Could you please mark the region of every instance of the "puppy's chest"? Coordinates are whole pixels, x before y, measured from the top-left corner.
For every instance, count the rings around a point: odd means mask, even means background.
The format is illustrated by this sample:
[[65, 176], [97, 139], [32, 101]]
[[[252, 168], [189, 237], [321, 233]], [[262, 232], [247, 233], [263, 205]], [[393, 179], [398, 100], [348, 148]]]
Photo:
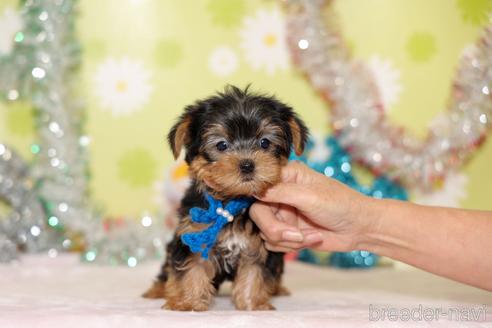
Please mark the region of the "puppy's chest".
[[243, 231], [231, 231], [226, 231], [218, 243], [215, 248], [215, 256], [218, 263], [227, 273], [232, 273], [236, 268], [241, 255], [245, 255], [249, 253], [251, 246], [251, 236], [249, 236]]

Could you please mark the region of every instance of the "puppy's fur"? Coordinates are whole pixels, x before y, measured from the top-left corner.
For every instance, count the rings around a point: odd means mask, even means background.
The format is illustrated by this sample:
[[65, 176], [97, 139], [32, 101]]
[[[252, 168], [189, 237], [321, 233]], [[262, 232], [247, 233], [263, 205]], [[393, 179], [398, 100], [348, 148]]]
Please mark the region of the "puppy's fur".
[[270, 310], [274, 308], [269, 302], [271, 296], [287, 292], [281, 285], [281, 276], [283, 272], [283, 254], [267, 251], [259, 235], [259, 229], [249, 217], [247, 212], [237, 217], [222, 230], [208, 260], [201, 259], [199, 254], [195, 254], [179, 239], [183, 233], [202, 230], [208, 225], [193, 223], [187, 213], [193, 207], [207, 208], [204, 198], [204, 191], [225, 202], [236, 197], [260, 195], [268, 188], [279, 181], [281, 167], [286, 164], [291, 148], [298, 154], [302, 153], [308, 132], [304, 124], [290, 108], [273, 97], [255, 94], [229, 85], [223, 92], [187, 107], [168, 135], [169, 144], [176, 159], [184, 146], [186, 153], [185, 159], [189, 166], [192, 182], [183, 199], [179, 213], [180, 221], [173, 240], [167, 245], [167, 258], [156, 281], [143, 297], [152, 298], [165, 298], [167, 302], [164, 307], [171, 310], [192, 311], [203, 311], [208, 309], [214, 295], [224, 280], [233, 280], [232, 298], [237, 310]]

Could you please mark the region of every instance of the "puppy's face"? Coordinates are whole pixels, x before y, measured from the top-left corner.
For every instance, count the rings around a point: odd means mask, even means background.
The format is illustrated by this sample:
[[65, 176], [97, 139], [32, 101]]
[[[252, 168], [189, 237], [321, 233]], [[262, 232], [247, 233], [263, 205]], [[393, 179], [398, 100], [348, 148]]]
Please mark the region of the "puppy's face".
[[281, 166], [285, 165], [292, 147], [298, 155], [302, 153], [307, 136], [307, 129], [291, 108], [272, 97], [251, 94], [234, 87], [227, 87], [225, 92], [204, 100], [199, 101], [187, 108], [169, 134], [168, 138], [175, 157], [179, 156], [180, 150], [184, 146], [186, 150], [186, 160], [190, 167], [190, 172], [200, 185], [219, 198], [230, 198], [240, 196], [260, 195], [270, 186], [279, 181]]

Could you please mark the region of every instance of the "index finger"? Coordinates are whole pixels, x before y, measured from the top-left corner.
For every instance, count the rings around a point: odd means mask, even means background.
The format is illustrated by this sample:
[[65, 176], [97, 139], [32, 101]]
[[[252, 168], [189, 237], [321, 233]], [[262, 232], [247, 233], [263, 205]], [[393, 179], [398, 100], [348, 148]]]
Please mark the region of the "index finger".
[[298, 161], [292, 161], [282, 168], [281, 177], [281, 182], [288, 183], [304, 184], [308, 184], [313, 182], [319, 178], [325, 176], [311, 169], [304, 164]]
[[251, 218], [267, 238], [272, 241], [278, 242], [286, 239], [286, 237], [292, 241], [303, 241], [303, 236], [301, 232], [297, 227], [282, 221], [278, 220], [269, 204], [259, 201], [253, 204], [250, 209], [249, 212]]
[[313, 207], [313, 203], [316, 199], [316, 195], [313, 194], [313, 192], [309, 186], [293, 183], [284, 183], [282, 182], [268, 189], [262, 196], [257, 196], [257, 198], [264, 202], [285, 204], [296, 208], [301, 211], [307, 211]]

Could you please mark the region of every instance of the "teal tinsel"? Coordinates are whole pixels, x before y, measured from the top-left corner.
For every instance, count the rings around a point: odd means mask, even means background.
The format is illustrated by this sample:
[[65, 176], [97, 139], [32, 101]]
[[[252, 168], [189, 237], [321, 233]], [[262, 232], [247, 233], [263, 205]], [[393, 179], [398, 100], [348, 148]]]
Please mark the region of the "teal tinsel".
[[336, 252], [332, 254], [328, 259], [328, 264], [336, 267], [343, 268], [369, 268], [375, 266], [377, 263], [379, 258], [376, 254], [366, 251], [356, 250], [351, 252]]
[[319, 257], [316, 256], [316, 254], [308, 249], [304, 249], [298, 252], [297, 260], [303, 262], [313, 264], [321, 264], [320, 261]]

